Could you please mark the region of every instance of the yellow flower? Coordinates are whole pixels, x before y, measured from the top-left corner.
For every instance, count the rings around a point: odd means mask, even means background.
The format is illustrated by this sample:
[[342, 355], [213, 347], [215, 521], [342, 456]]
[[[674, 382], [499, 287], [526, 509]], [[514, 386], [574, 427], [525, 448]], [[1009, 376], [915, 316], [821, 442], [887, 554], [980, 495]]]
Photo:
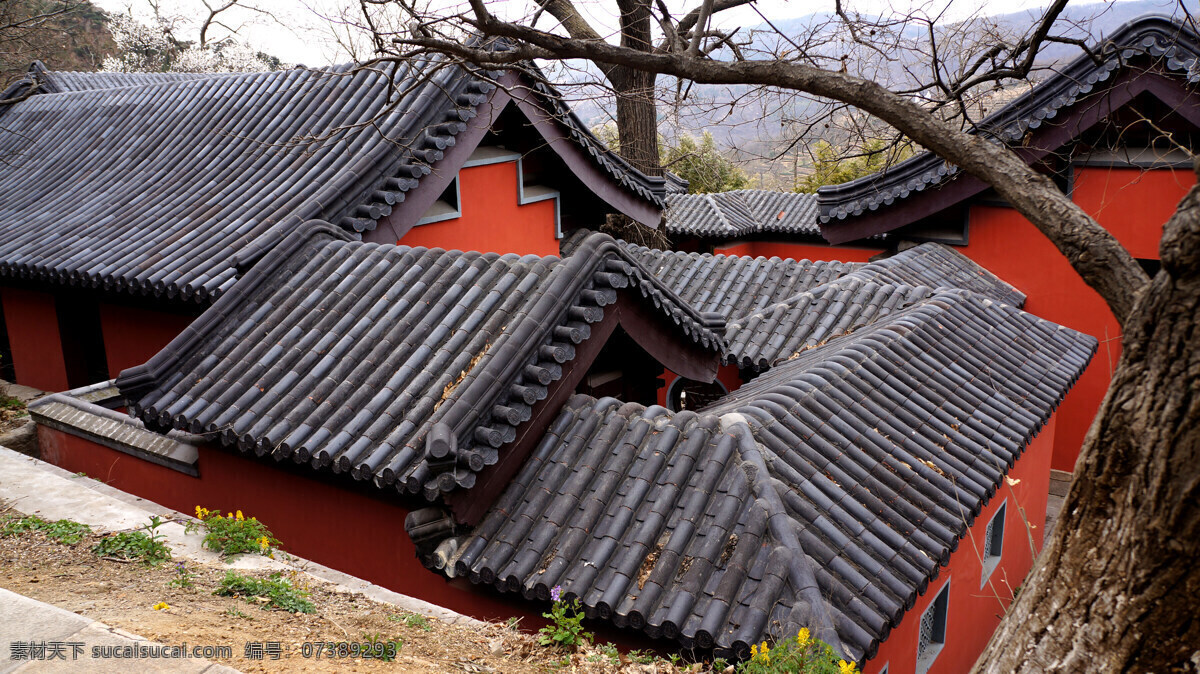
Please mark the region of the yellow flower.
[[195, 510], [197, 518], [202, 520], [208, 517], [210, 511], [206, 508], [197, 505]]
[[806, 627], [799, 629], [797, 637], [798, 643], [800, 648], [803, 648], [807, 646], [810, 640], [810, 630]]
[[839, 668], [839, 674], [857, 674], [856, 665], [853, 663], [848, 663], [844, 660], [839, 660], [838, 666]]
[[240, 509], [236, 511], [236, 519], [239, 521], [243, 521], [244, 519], [242, 511]]
[[171, 607], [166, 603], [161, 601], [153, 605], [152, 609], [157, 611], [159, 610], [168, 609]]
[[752, 659], [756, 659], [758, 654], [757, 645], [756, 645], [751, 644], [751, 651]]
[[268, 549], [270, 545], [269, 539], [265, 536], [258, 538], [257, 542], [262, 550]]

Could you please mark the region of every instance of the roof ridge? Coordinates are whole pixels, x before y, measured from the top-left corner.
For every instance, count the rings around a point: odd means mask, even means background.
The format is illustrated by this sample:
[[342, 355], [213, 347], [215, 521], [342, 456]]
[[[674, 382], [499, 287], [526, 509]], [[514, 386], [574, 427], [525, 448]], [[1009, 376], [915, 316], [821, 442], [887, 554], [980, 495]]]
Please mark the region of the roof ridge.
[[739, 421], [726, 425], [722, 416], [723, 431], [737, 437], [737, 452], [743, 460], [742, 469], [755, 495], [756, 505], [766, 512], [768, 529], [786, 556], [788, 578], [798, 598], [807, 603], [814, 622], [806, 625], [816, 637], [826, 642], [844, 657], [847, 651], [838, 634], [827, 603], [821, 592], [814, 569], [799, 539], [792, 528], [786, 509], [780, 497], [780, 489], [785, 487], [772, 477], [761, 449], [747, 422]]

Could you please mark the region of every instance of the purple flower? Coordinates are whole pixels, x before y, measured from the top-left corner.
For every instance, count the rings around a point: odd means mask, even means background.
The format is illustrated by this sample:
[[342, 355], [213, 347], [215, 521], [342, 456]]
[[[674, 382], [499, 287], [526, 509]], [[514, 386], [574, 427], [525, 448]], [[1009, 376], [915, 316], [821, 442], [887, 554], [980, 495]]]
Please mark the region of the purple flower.
[[552, 601], [557, 602], [561, 600], [562, 590], [561, 586], [557, 585], [551, 589], [550, 594]]

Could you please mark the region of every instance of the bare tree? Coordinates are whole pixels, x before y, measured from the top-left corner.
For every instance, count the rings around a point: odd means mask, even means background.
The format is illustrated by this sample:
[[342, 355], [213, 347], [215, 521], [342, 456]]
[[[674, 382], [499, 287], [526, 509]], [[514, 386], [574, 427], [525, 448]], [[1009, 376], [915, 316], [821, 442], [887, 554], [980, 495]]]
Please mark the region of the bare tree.
[[[1099, 293], [1124, 328], [1123, 353], [1108, 395], [1088, 435], [1060, 521], [1026, 584], [975, 669], [982, 671], [1194, 671], [1200, 626], [1194, 615], [1200, 589], [1200, 435], [1200, 351], [1194, 344], [1200, 325], [1200, 188], [1193, 188], [1166, 226], [1161, 251], [1162, 269], [1152, 281], [1116, 239], [1007, 146], [973, 132], [972, 91], [1031, 76], [1038, 52], [1047, 44], [1064, 43], [1087, 49], [1079, 36], [1059, 32], [1055, 24], [1067, 2], [1057, 0], [1018, 40], [984, 35], [981, 49], [964, 51], [951, 33], [939, 32], [930, 18], [923, 81], [888, 85], [855, 71], [847, 56], [813, 50], [780, 32], [773, 52], [756, 57], [726, 32], [712, 30], [707, 18], [741, 1], [711, 0], [676, 19], [661, 2], [651, 7], [643, 0], [621, 0], [622, 43], [612, 45], [584, 23], [569, 0], [543, 0], [539, 7], [561, 21], [562, 29], [537, 29], [537, 15], [519, 21], [497, 18], [483, 0], [470, 0], [469, 14], [424, 19], [408, 33], [378, 40], [379, 59], [403, 59], [435, 50], [487, 68], [510, 68], [533, 59], [552, 61], [580, 59], [596, 64], [619, 92], [650, 86], [656, 74], [676, 78], [682, 89], [698, 84], [761, 86], [808, 95], [865, 112], [991, 186], [1054, 243], [1087, 284]], [[850, 41], [888, 61], [888, 42], [901, 34], [892, 23], [849, 16], [839, 5], [838, 18]], [[467, 30], [508, 40], [510, 50], [479, 49], [458, 38]], [[653, 49], [644, 28], [652, 18], [659, 26], [663, 41]], [[629, 122], [621, 129], [621, 147], [627, 147], [626, 133], [641, 133]]]

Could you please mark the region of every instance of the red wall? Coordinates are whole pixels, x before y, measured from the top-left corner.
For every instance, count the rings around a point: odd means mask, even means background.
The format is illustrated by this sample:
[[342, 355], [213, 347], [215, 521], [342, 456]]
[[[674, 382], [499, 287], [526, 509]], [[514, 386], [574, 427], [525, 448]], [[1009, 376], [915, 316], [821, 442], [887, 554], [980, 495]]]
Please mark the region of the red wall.
[[559, 255], [559, 243], [555, 236], [555, 203], [553, 198], [519, 206], [517, 182], [519, 178], [516, 161], [464, 168], [459, 173], [460, 217], [430, 224], [415, 226], [397, 243], [410, 246], [490, 252], [550, 255]]
[[115, 378], [122, 370], [145, 363], [191, 323], [196, 316], [175, 314], [116, 304], [100, 303], [99, 310], [107, 363], [110, 375]]
[[[1071, 472], [1086, 432], [1105, 393], [1120, 353], [1120, 328], [1100, 296], [1086, 285], [1060, 253], [1041, 233], [1013, 209], [974, 205], [970, 212], [969, 245], [958, 249], [1029, 296], [1024, 309], [1038, 316], [1095, 336], [1101, 341], [1097, 355], [1058, 411], [1059, 423], [1052, 467]], [[1188, 171], [1092, 168], [1077, 169], [1073, 199], [1117, 237], [1136, 257], [1157, 259], [1162, 227], [1193, 181]]]
[[414, 547], [403, 528], [408, 510], [397, 504], [289, 472], [217, 448], [200, 447], [199, 479], [40, 425], [38, 431], [41, 458], [72, 472], [83, 472], [94, 479], [184, 513], [193, 513], [196, 505], [227, 511], [240, 510], [263, 521], [289, 552], [392, 589], [479, 618], [501, 619], [523, 614], [520, 603], [502, 601], [502, 596], [486, 588], [478, 589], [461, 579], [452, 582], [424, 568], [416, 558]]
[[[716, 377], [725, 387], [730, 392], [737, 390], [743, 384], [740, 374], [736, 365], [729, 364], [720, 366]], [[667, 392], [674, 381], [679, 378], [678, 374], [668, 369], [664, 369], [663, 379], [665, 383], [657, 392], [657, 404], [666, 408]]]
[[726, 246], [713, 246], [716, 254], [789, 258], [798, 260], [802, 259], [849, 262], [868, 262], [870, 257], [882, 252], [881, 248], [863, 248], [814, 244], [803, 244], [768, 241], [751, 241], [736, 243]]
[[[941, 589], [949, 582], [945, 644], [928, 671], [932, 674], [954, 674], [968, 671], [985, 647], [1013, 597], [1013, 588], [1019, 587], [1031, 567], [1034, 556], [1029, 538], [1040, 552], [1043, 541], [1050, 463], [1057, 421], [1053, 417], [1029, 446], [1007, 476], [1017, 484], [1004, 483], [975, 520], [970, 530], [941, 572], [880, 647], [877, 656], [866, 663], [863, 674], [878, 674], [886, 664], [889, 674], [912, 674], [915, 670], [920, 617]], [[987, 525], [1001, 504], [1006, 502], [1005, 527], [1001, 560], [989, 576], [987, 584], [981, 589], [983, 538]]]
[[48, 293], [5, 287], [0, 289], [6, 327], [16, 375], [16, 383], [48, 391], [61, 391], [69, 388], [55, 305], [55, 297]]

